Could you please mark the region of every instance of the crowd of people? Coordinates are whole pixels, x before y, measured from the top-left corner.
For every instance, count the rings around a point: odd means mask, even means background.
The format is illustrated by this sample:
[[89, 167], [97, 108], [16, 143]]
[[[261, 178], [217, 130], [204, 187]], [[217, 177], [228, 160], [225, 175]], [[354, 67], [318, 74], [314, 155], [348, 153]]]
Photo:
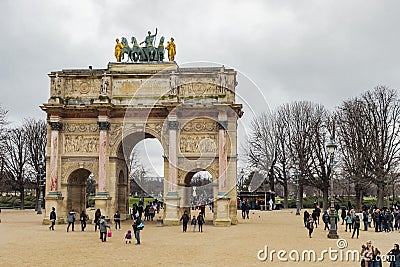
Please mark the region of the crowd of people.
[[[400, 231], [400, 211], [397, 207], [380, 209], [376, 208], [365, 208], [360, 212], [356, 212], [352, 207], [344, 207], [340, 208], [336, 207], [334, 211], [334, 216], [336, 225], [343, 225], [345, 228], [345, 232], [349, 232], [352, 233], [351, 237], [354, 238], [354, 237], [358, 238], [360, 230], [367, 231], [371, 228], [376, 232], [387, 232]], [[322, 211], [316, 203], [311, 213], [306, 210], [304, 212], [304, 226], [308, 228], [310, 227], [309, 221], [313, 220], [313, 227], [317, 228], [320, 223], [320, 219]], [[330, 220], [329, 210], [324, 210], [322, 216], [322, 221], [324, 224], [324, 230], [329, 230]]]
[[[361, 212], [357, 212], [350, 206], [348, 207], [336, 207], [333, 213], [333, 217], [337, 228], [341, 226], [343, 227], [345, 232], [349, 232], [351, 234], [351, 238], [359, 238], [360, 230], [367, 231], [371, 229], [376, 232], [389, 232], [400, 231], [400, 209], [396, 206], [389, 208], [378, 209], [373, 207], [369, 208], [364, 207]], [[329, 231], [331, 226], [331, 216], [328, 210], [322, 211], [315, 202], [314, 207], [311, 213], [305, 210], [303, 219], [304, 225], [308, 230], [308, 234], [311, 239], [314, 229], [320, 225], [320, 217], [324, 225], [323, 231]], [[362, 245], [361, 252], [361, 267], [382, 267], [382, 259], [380, 249], [372, 247], [372, 242], [368, 241], [366, 244]], [[389, 251], [386, 258], [390, 263], [390, 267], [400, 267], [400, 252], [398, 244], [394, 244], [394, 248]]]

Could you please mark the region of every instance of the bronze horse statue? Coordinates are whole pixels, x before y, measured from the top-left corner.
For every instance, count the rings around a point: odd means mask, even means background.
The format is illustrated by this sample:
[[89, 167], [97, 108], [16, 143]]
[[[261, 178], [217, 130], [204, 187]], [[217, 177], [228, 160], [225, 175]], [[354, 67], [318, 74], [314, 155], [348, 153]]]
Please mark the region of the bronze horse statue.
[[121, 62], [124, 58], [124, 54], [127, 54], [128, 56], [127, 63], [129, 60], [133, 61], [132, 58], [132, 50], [129, 46], [127, 39], [124, 37], [121, 38], [121, 42], [124, 46], [124, 47], [121, 53]]
[[135, 37], [131, 37], [131, 42], [133, 45], [133, 47], [131, 49], [131, 57], [132, 61], [137, 62], [139, 59], [139, 61], [143, 61], [145, 60], [144, 57], [145, 56], [142, 48], [138, 45], [137, 40]]

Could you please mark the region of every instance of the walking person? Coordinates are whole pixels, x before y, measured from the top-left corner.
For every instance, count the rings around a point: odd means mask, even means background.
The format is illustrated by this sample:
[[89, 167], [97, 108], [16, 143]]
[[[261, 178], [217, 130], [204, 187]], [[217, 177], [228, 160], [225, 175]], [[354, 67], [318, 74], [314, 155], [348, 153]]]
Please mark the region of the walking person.
[[246, 201], [243, 201], [241, 204], [242, 218], [245, 219], [246, 217]]
[[88, 217], [85, 211], [86, 210], [82, 210], [81, 214], [80, 214], [81, 230], [82, 231], [84, 231], [86, 227], [86, 222], [88, 219]]
[[311, 237], [314, 227], [314, 221], [311, 214], [310, 216], [309, 214], [309, 219], [307, 221], [307, 227], [309, 234], [309, 238], [312, 238], [312, 235]]
[[106, 242], [107, 236], [107, 228], [110, 228], [110, 226], [105, 220], [105, 216], [101, 216], [100, 220], [99, 221], [100, 238], [102, 242]]
[[307, 222], [310, 216], [309, 212], [306, 210], [304, 212], [303, 223], [304, 221], [304, 227], [308, 228], [307, 227]]
[[187, 211], [184, 211], [184, 213], [180, 219], [181, 222], [182, 220], [183, 226], [183, 232], [186, 232], [187, 230], [187, 225], [190, 219], [188, 213], [187, 215]]
[[121, 216], [120, 215], [120, 211], [119, 213], [118, 209], [114, 215], [115, 228], [117, 231], [117, 227], [120, 231], [121, 227], [120, 220]]
[[316, 202], [315, 204], [315, 208], [314, 210], [316, 218], [316, 224], [320, 224], [320, 221], [321, 209], [320, 209], [318, 204]]
[[344, 207], [343, 207], [342, 206], [341, 211], [342, 224], [343, 226], [345, 222], [345, 218], [347, 214], [346, 212], [346, 208]]
[[195, 232], [196, 228], [197, 220], [195, 215], [193, 215], [193, 217], [191, 221], [192, 231]]
[[199, 232], [203, 232], [203, 227], [202, 227], [205, 221], [203, 216], [202, 213], [200, 213], [197, 218], [197, 220]]
[[100, 209], [97, 209], [95, 212], [94, 222], [95, 226], [95, 232], [96, 232], [99, 225], [99, 222], [101, 218], [101, 213]]
[[323, 216], [322, 217], [322, 221], [324, 222], [325, 226], [324, 225], [324, 230], [329, 230], [329, 224], [330, 220], [329, 215], [325, 209]]
[[134, 218], [134, 223], [132, 225], [134, 232], [136, 241], [136, 245], [140, 245], [141, 243], [140, 235], [140, 231], [143, 230], [144, 225], [143, 221], [142, 221], [140, 216], [136, 216], [135, 220]]
[[362, 213], [364, 226], [364, 231], [368, 231], [368, 211], [366, 210]]
[[351, 216], [350, 212], [348, 212], [345, 218], [346, 226], [345, 232], [346, 230], [346, 233], [348, 228], [349, 228], [349, 232], [353, 231], [352, 230], [353, 220]]
[[249, 218], [249, 212], [251, 207], [250, 203], [246, 202], [245, 209], [246, 207], [246, 216], [248, 220]]
[[357, 214], [354, 218], [353, 231], [352, 237], [353, 239], [356, 231], [357, 231], [357, 240], [359, 236], [360, 223], [360, 219], [358, 215]]
[[125, 240], [126, 244], [131, 243], [132, 239], [131, 230], [128, 230], [125, 236]]
[[67, 220], [68, 224], [67, 228], [67, 232], [69, 232], [69, 229], [72, 224], [72, 231], [74, 231], [74, 223], [76, 218], [76, 214], [74, 210], [72, 209], [67, 216]]
[[54, 232], [54, 227], [56, 219], [56, 214], [54, 206], [53, 208], [52, 206], [52, 210], [50, 214], [50, 218], [51, 226], [49, 226], [49, 230], [53, 230]]

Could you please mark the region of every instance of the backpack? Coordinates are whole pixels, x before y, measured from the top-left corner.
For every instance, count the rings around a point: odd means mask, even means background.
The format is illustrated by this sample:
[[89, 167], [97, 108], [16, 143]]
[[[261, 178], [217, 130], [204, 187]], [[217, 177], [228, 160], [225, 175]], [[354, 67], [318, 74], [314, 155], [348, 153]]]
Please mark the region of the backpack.
[[142, 220], [139, 225], [137, 227], [138, 230], [142, 230], [144, 227], [144, 223]]

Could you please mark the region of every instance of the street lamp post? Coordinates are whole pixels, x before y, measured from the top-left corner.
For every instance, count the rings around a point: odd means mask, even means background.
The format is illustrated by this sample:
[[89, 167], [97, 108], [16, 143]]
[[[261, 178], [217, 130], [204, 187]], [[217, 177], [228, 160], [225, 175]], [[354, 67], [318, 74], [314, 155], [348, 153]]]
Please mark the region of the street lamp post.
[[337, 227], [335, 215], [334, 195], [333, 190], [333, 176], [334, 158], [334, 154], [337, 147], [337, 145], [333, 137], [332, 136], [326, 145], [329, 154], [330, 180], [330, 196], [331, 200], [330, 207], [330, 228], [327, 237], [331, 239], [338, 239], [339, 237], [337, 233]]
[[41, 195], [42, 187], [45, 185], [43, 184], [45, 180], [43, 179], [44, 173], [43, 169], [44, 165], [43, 161], [39, 161], [38, 165], [39, 171], [38, 169], [38, 174], [37, 174], [39, 178], [39, 190], [38, 203], [37, 214], [42, 214], [42, 199]]
[[295, 161], [295, 177], [296, 195], [296, 215], [300, 215], [300, 198], [299, 181], [299, 170], [300, 162], [297, 158]]

